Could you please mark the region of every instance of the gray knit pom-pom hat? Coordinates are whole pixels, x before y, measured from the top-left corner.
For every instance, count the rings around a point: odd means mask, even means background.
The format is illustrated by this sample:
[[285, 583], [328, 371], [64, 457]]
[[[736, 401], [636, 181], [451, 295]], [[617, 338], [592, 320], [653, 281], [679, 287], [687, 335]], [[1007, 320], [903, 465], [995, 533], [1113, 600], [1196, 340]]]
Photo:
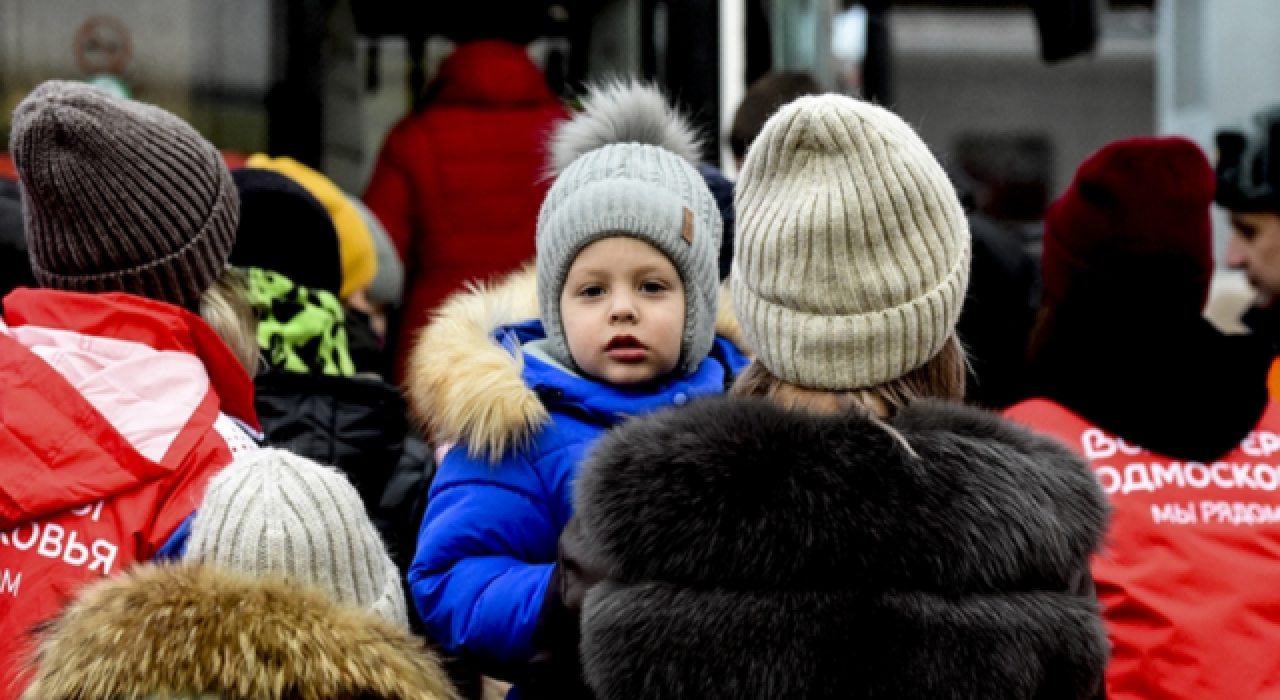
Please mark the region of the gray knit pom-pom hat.
[[756, 359], [779, 378], [804, 387], [829, 390], [869, 388], [904, 375], [933, 359], [954, 332], [969, 278], [971, 243], [967, 221], [951, 182], [926, 145], [905, 122], [888, 110], [843, 95], [803, 97], [784, 107], [769, 120], [748, 153], [736, 190], [737, 232], [730, 286], [736, 315]]
[[408, 627], [407, 610], [398, 572], [370, 519], [357, 491], [341, 473], [286, 451], [268, 448], [247, 453], [211, 479], [205, 498], [193, 521], [184, 559], [211, 563], [250, 575], [279, 574], [292, 581], [322, 588], [339, 602], [367, 609], [402, 627]]
[[565, 366], [575, 367], [566, 339], [560, 309], [560, 298], [570, 267], [581, 250], [596, 240], [616, 235], [632, 237], [652, 245], [667, 256], [681, 276], [685, 289], [686, 311], [679, 372], [688, 373], [696, 369], [709, 352], [714, 341], [719, 289], [718, 259], [723, 223], [713, 196], [696, 168], [700, 144], [688, 121], [671, 107], [658, 89], [638, 82], [617, 82], [590, 88], [581, 113], [559, 126], [551, 141], [551, 174], [557, 176], [541, 208], [537, 226], [537, 287], [541, 317], [547, 334], [550, 354]]
[[35, 89], [14, 109], [10, 145], [23, 191], [26, 233], [33, 274], [42, 287], [88, 292], [126, 292], [191, 308], [225, 271], [236, 236], [239, 213], [238, 193], [217, 149], [181, 119], [159, 108], [121, 98], [85, 83], [49, 80]]

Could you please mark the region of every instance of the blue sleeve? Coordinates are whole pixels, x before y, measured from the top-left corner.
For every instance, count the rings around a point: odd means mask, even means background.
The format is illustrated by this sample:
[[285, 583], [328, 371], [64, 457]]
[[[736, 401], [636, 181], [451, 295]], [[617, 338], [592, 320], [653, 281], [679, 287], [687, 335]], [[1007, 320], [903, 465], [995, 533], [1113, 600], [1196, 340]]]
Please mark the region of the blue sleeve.
[[408, 575], [412, 597], [432, 639], [451, 653], [463, 653], [499, 663], [525, 662], [532, 655], [534, 633], [556, 559], [559, 531], [549, 498], [534, 464], [519, 455], [495, 465], [468, 457], [462, 445], [451, 451], [441, 464], [422, 524], [416, 553]]
[[191, 525], [196, 515], [195, 511], [182, 522], [165, 543], [156, 553], [152, 560], [161, 561], [176, 561], [181, 559], [185, 554], [190, 534]]

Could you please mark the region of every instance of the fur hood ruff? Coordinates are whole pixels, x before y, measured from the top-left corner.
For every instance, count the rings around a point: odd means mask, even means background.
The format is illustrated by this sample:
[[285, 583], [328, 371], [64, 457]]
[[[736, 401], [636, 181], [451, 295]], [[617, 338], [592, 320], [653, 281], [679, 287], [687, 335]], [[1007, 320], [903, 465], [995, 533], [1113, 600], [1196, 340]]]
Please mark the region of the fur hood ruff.
[[[473, 455], [488, 455], [491, 459], [530, 440], [550, 417], [534, 391], [523, 382], [523, 355], [495, 342], [494, 332], [505, 325], [539, 318], [536, 291], [536, 269], [530, 265], [494, 285], [477, 284], [446, 301], [423, 330], [408, 360], [406, 386], [412, 410], [436, 445], [466, 442]], [[722, 285], [715, 332], [747, 353], [746, 346], [726, 291]]]
[[330, 700], [340, 698], [365, 698], [371, 700], [453, 700], [455, 694], [435, 658], [414, 637], [367, 611], [336, 603], [324, 593], [273, 578], [254, 578], [199, 565], [144, 565], [89, 587], [42, 633], [33, 681], [23, 696], [27, 700], [108, 700], [213, 696], [227, 700]]
[[1105, 531], [1109, 506], [1089, 469], [1069, 448], [985, 412], [948, 402], [918, 401], [884, 424], [855, 413], [825, 417], [785, 409], [765, 400], [718, 397], [629, 421], [603, 438], [581, 472], [574, 501], [581, 523], [583, 559], [607, 577], [586, 596], [582, 648], [585, 676], [600, 700], [891, 698], [1076, 699], [1090, 697], [1100, 686], [1109, 648], [1089, 579], [1089, 560]]

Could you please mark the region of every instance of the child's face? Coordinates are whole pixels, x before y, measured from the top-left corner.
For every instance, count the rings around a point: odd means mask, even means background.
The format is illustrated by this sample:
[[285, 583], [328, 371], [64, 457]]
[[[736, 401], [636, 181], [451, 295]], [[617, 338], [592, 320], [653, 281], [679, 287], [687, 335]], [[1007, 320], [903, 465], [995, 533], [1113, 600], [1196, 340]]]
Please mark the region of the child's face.
[[616, 385], [643, 383], [672, 372], [679, 361], [685, 316], [685, 294], [680, 276], [667, 257], [656, 248], [634, 238], [618, 236], [598, 240], [582, 249], [570, 267], [560, 300], [561, 315], [570, 352], [579, 368], [589, 376]]

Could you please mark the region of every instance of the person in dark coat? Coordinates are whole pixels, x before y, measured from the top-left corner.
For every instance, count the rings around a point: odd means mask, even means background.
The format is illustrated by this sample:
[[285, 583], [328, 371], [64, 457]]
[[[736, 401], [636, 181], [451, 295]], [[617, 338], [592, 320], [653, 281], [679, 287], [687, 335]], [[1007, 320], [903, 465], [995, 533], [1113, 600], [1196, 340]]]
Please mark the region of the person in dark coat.
[[1280, 574], [1280, 500], [1272, 455], [1280, 446], [1280, 406], [1269, 399], [1265, 382], [1273, 351], [1256, 336], [1223, 334], [1202, 316], [1213, 272], [1211, 208], [1215, 176], [1199, 146], [1181, 137], [1130, 139], [1109, 144], [1082, 163], [1067, 192], [1048, 209], [1042, 264], [1045, 294], [1030, 357], [1032, 398], [1010, 409], [1006, 415], [1070, 446], [1088, 459], [1115, 512], [1104, 550], [1092, 563], [1113, 650], [1107, 680], [1109, 698], [1120, 700], [1159, 697], [1253, 697], [1280, 684], [1280, 655], [1256, 653], [1280, 640], [1280, 613], [1274, 605], [1274, 581]]
[[798, 99], [771, 118], [746, 160], [737, 204], [743, 221], [730, 285], [735, 311], [755, 358], [727, 396], [630, 421], [604, 439], [584, 468], [575, 493], [576, 518], [560, 540], [566, 609], [580, 605], [582, 678], [596, 700], [903, 698], [1092, 698], [1100, 689], [1108, 649], [1087, 567], [1107, 524], [1106, 498], [1080, 458], [1063, 445], [964, 404], [964, 358], [954, 330], [969, 276], [970, 238], [963, 211], [944, 172], [912, 130], [891, 112], [848, 97], [828, 95]]
[[971, 182], [964, 173], [948, 170], [967, 217], [973, 245], [973, 255], [969, 286], [957, 326], [957, 334], [966, 351], [968, 366], [965, 402], [996, 410], [1007, 408], [1027, 397], [1026, 358], [1027, 346], [1039, 303], [1040, 285], [1039, 270], [1035, 261], [1015, 232], [976, 210]]
[[964, 345], [968, 358], [967, 402], [994, 410], [1004, 409], [1025, 398], [1029, 391], [1026, 373], [1026, 351], [1036, 313], [1040, 286], [1037, 266], [1015, 233], [980, 213], [969, 213], [969, 223], [973, 241], [973, 258], [970, 285], [957, 327], [958, 336]]

